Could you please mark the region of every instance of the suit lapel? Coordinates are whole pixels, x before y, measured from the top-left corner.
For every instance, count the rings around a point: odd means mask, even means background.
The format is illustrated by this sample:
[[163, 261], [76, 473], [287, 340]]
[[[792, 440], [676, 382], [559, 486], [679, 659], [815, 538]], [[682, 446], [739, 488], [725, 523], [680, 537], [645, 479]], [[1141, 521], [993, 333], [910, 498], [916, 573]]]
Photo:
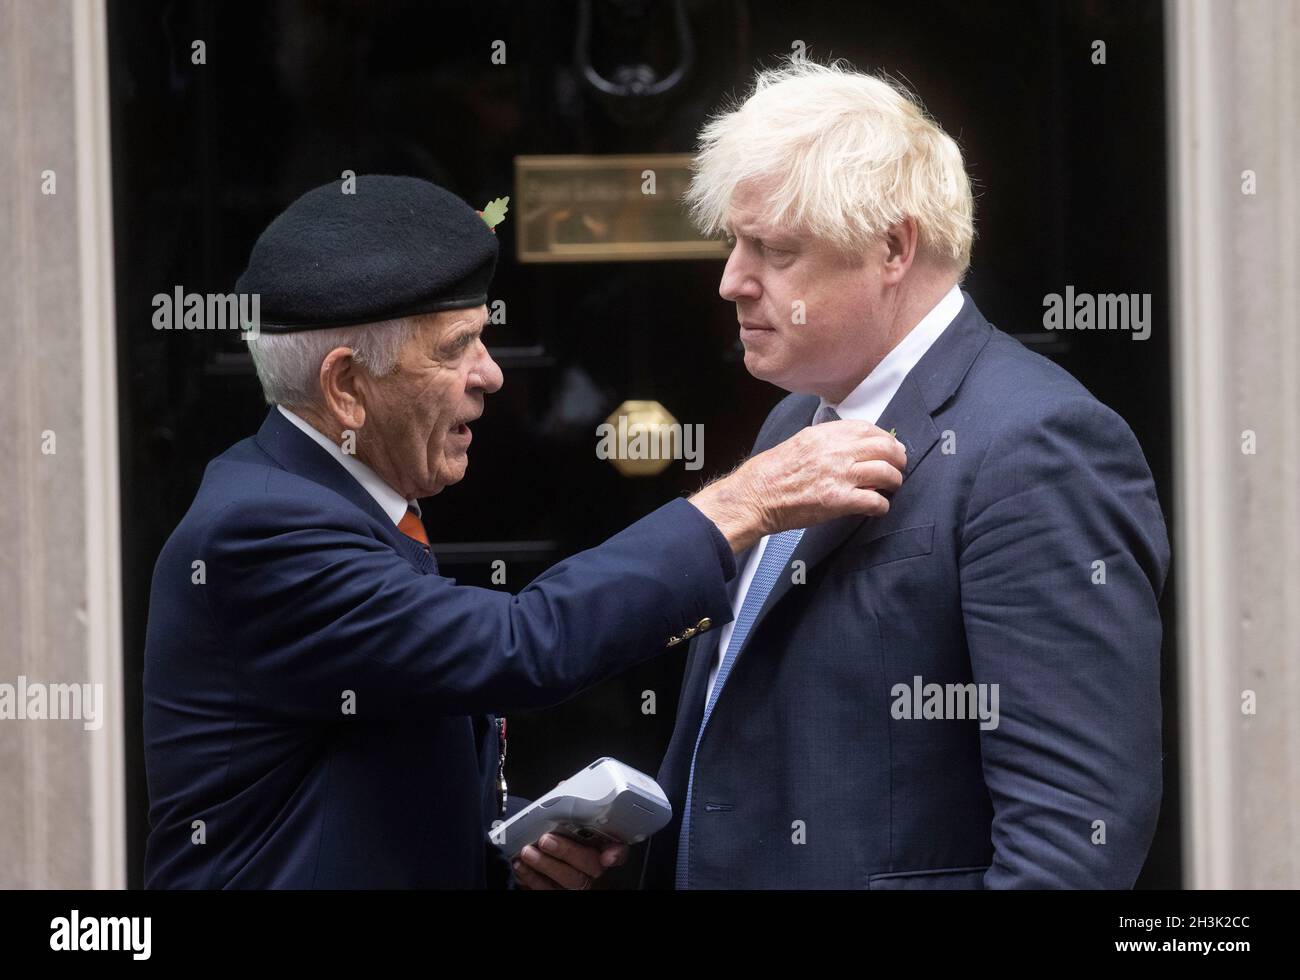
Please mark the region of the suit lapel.
[[281, 414], [278, 408], [272, 406], [255, 439], [259, 446], [286, 470], [329, 488], [347, 499], [382, 523], [393, 525], [377, 502], [329, 453], [300, 430]]
[[[757, 632], [766, 616], [795, 587], [791, 570], [795, 561], [803, 561], [805, 573], [809, 573], [855, 533], [869, 518], [857, 515], [849, 515], [808, 528], [801, 537], [785, 572], [779, 575], [746, 638], [742, 653]], [[885, 430], [894, 429], [897, 437], [906, 447], [908, 459], [903, 475], [904, 482], [937, 442], [939, 434], [919, 392], [909, 374], [879, 419], [878, 425]]]
[[[907, 451], [907, 463], [902, 476], [905, 482], [930, 452], [941, 435], [931, 416], [951, 397], [992, 332], [967, 294], [961, 311], [906, 377], [878, 420], [878, 426], [887, 431], [892, 429]], [[778, 577], [747, 636], [741, 654], [747, 648], [768, 614], [793, 589], [793, 576], [789, 570], [795, 561], [803, 561], [805, 571], [810, 572], [858, 530], [868, 518], [850, 515], [808, 528], [801, 538], [784, 573]], [[781, 434], [768, 445], [776, 445], [808, 424], [817, 405], [817, 399], [810, 399], [812, 407], [805, 415], [802, 402], [799, 411], [781, 430]], [[755, 445], [755, 453], [770, 447]], [[803, 424], [793, 424], [801, 418]]]
[[435, 562], [418, 543], [399, 531], [378, 503], [336, 459], [284, 417], [273, 405], [255, 438], [258, 445], [284, 469], [336, 492], [374, 518], [391, 546], [410, 561], [422, 574], [438, 574]]

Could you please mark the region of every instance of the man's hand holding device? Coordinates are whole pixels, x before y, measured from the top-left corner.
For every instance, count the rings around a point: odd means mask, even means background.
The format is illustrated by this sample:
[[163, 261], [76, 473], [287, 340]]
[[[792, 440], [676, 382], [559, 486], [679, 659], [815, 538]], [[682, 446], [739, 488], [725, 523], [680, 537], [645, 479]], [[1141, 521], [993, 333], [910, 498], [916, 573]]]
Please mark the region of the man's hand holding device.
[[673, 812], [661, 788], [647, 775], [605, 756], [570, 777], [489, 833], [489, 840], [511, 859], [518, 884], [523, 888], [584, 890], [607, 869], [626, 863], [630, 844], [640, 842], [668, 823]]

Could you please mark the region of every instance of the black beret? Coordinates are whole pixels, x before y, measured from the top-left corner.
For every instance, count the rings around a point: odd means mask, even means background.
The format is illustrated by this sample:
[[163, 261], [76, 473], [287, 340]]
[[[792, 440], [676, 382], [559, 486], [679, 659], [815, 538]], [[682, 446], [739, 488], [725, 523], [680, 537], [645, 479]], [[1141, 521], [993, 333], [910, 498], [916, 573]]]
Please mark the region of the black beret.
[[306, 192], [270, 223], [254, 244], [247, 267], [235, 284], [238, 294], [259, 294], [259, 330], [276, 333], [339, 327], [485, 304], [498, 253], [498, 239], [477, 211], [454, 194], [430, 182], [406, 176], [357, 175], [354, 193], [343, 193], [343, 181], [335, 181]]

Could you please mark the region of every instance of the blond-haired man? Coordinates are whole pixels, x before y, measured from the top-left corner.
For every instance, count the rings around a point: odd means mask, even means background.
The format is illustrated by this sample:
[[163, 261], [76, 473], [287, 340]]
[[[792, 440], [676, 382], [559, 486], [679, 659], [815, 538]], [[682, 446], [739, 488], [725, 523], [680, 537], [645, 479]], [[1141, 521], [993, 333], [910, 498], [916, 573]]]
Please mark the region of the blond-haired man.
[[1170, 561], [1167, 534], [1148, 465], [1128, 425], [1061, 369], [988, 324], [959, 285], [971, 258], [972, 197], [960, 150], [912, 96], [887, 80], [835, 66], [800, 63], [761, 73], [751, 96], [704, 128], [690, 200], [700, 227], [735, 240], [718, 291], [735, 306], [748, 371], [792, 393], [771, 412], [754, 445], [759, 453], [826, 419], [857, 419], [894, 431], [908, 449], [904, 480], [887, 514], [769, 535], [739, 558], [741, 573], [730, 588], [734, 622], [692, 641], [674, 734], [659, 775], [677, 816], [651, 843], [643, 879], [648, 886], [905, 888], [1132, 887], [1150, 845], [1161, 796], [1158, 601]]

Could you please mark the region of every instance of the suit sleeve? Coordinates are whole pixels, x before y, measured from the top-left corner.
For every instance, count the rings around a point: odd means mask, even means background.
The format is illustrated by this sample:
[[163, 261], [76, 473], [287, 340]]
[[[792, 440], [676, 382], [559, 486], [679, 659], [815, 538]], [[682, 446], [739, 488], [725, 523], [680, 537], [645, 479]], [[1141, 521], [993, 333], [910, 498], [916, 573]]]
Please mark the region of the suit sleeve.
[[252, 514], [244, 507], [223, 512], [207, 539], [209, 623], [227, 648], [242, 700], [283, 718], [346, 721], [348, 705], [357, 716], [412, 720], [436, 714], [475, 714], [535, 708], [557, 703], [662, 651], [668, 638], [707, 616], [719, 624], [731, 618], [724, 583], [735, 572], [734, 561], [715, 525], [686, 500], [675, 500], [600, 545], [556, 564], [516, 595], [457, 584], [438, 575], [424, 575], [342, 509], [296, 499], [266, 498]]
[[980, 734], [984, 774], [993, 807], [993, 861], [983, 881], [988, 888], [1131, 888], [1143, 864], [1154, 832], [1161, 796], [1160, 617], [1157, 604], [1169, 563], [1168, 539], [1149, 469], [1133, 434], [1118, 415], [1094, 400], [1081, 397], [1058, 403], [1031, 424], [1009, 424], [990, 445], [975, 478], [963, 523], [960, 566], [962, 609], [975, 683], [998, 686], [999, 723]]

